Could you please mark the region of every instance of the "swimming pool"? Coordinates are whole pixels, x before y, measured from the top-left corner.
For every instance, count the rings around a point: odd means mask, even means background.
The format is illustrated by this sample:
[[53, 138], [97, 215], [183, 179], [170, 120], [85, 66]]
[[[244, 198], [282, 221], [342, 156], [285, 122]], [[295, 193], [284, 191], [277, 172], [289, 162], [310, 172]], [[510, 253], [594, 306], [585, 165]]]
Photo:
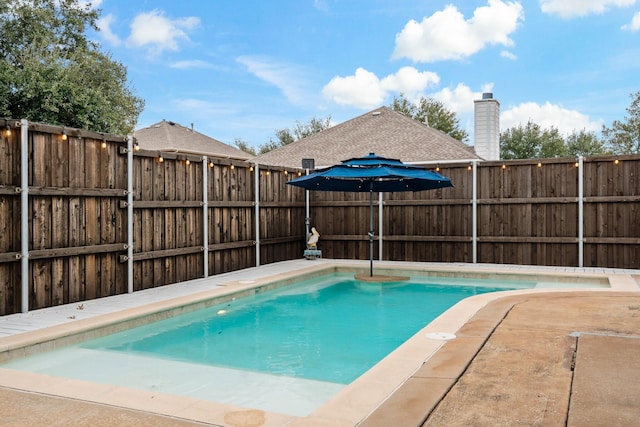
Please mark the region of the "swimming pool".
[[335, 273], [239, 299], [233, 299], [210, 307], [84, 342], [72, 346], [10, 362], [5, 367], [88, 381], [99, 382], [194, 397], [295, 415], [306, 415], [369, 369], [443, 312], [462, 299], [483, 293], [535, 287], [535, 282], [434, 277], [414, 277], [411, 282], [369, 283], [354, 280], [352, 274]]
[[[120, 352], [103, 352], [104, 359], [115, 361], [120, 367], [114, 374], [102, 370], [103, 362], [90, 350], [66, 361], [66, 369], [87, 369], [109, 381], [121, 376], [121, 386], [106, 384], [97, 380], [78, 380], [5, 368], [4, 363], [48, 350], [76, 344], [82, 341], [212, 305], [236, 297], [251, 295], [296, 283], [300, 280], [335, 272], [351, 274], [369, 272], [364, 263], [327, 260], [284, 262], [111, 298], [85, 302], [82, 311], [74, 304], [36, 313], [15, 316], [21, 322], [34, 317], [36, 329], [0, 339], [0, 386], [35, 393], [41, 393], [220, 425], [229, 425], [228, 417], [262, 416], [269, 425], [288, 425], [297, 418], [313, 424], [330, 420], [355, 426], [439, 351], [444, 342], [438, 338], [444, 333], [455, 334], [485, 304], [509, 295], [591, 288], [595, 290], [638, 288], [629, 275], [585, 269], [569, 269], [480, 265], [380, 262], [375, 274], [440, 277], [443, 283], [457, 284], [461, 278], [488, 284], [494, 282], [519, 284], [525, 282], [527, 289], [497, 293], [480, 294], [463, 300], [431, 322], [353, 382], [347, 385], [234, 369], [200, 365], [195, 375], [191, 364], [165, 359], [126, 355]], [[143, 371], [173, 374], [162, 381], [152, 381], [150, 390], [134, 389], [127, 381], [127, 374]], [[299, 414], [310, 401], [311, 414], [303, 418], [285, 414], [288, 407], [301, 403]], [[209, 386], [219, 386], [226, 395], [234, 395], [239, 399], [235, 405], [226, 404]], [[255, 389], [259, 402], [242, 401], [247, 389]], [[468, 334], [464, 333], [453, 342], [460, 343], [469, 341]], [[475, 325], [472, 329], [482, 335], [490, 332]], [[45, 318], [48, 325], [58, 325], [43, 328]], [[287, 406], [279, 410], [278, 402]], [[255, 408], [270, 408], [264, 412]]]

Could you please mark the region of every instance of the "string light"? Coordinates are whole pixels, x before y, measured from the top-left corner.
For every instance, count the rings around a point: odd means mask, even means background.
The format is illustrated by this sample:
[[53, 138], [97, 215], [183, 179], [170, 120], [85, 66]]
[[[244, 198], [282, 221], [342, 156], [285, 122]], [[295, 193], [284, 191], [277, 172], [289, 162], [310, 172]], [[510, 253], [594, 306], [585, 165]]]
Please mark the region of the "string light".
[[249, 169], [251, 173], [252, 172], [254, 171], [254, 167], [252, 166], [251, 165]]
[[213, 161], [209, 161], [208, 166], [210, 167], [208, 168], [213, 168], [214, 164]]
[[191, 163], [189, 159], [187, 159], [186, 158], [185, 163], [187, 166], [191, 164], [189, 163]]
[[6, 129], [6, 131], [5, 132], [7, 137], [11, 136], [11, 128], [8, 122], [7, 122], [5, 127]]
[[103, 135], [101, 146], [102, 148], [106, 148], [107, 146], [107, 144], [104, 136]]
[[285, 176], [288, 175], [288, 171], [286, 170], [283, 171], [283, 172]]
[[160, 156], [159, 154], [158, 161], [160, 163], [164, 162], [164, 160], [161, 154]]
[[230, 166], [231, 171], [232, 170], [236, 169], [235, 168], [235, 167], [232, 163]]
[[63, 140], [67, 140], [68, 138], [66, 130], [63, 128], [61, 136], [62, 141]]
[[436, 166], [435, 170], [436, 172], [440, 172], [440, 167], [438, 166], [440, 165]]
[[615, 165], [618, 165], [619, 163], [619, 159], [615, 159], [614, 162]]
[[538, 168], [541, 168], [542, 167], [542, 163], [540, 162], [538, 162], [537, 165]]
[[134, 140], [133, 147], [134, 151], [138, 151], [140, 150], [140, 146], [137, 140]]

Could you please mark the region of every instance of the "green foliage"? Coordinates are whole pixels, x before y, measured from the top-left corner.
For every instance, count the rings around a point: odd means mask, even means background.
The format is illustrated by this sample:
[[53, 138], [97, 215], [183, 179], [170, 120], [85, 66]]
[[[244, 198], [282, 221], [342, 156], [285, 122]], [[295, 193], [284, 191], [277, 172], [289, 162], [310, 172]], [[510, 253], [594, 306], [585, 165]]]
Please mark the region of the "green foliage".
[[578, 132], [574, 132], [565, 139], [567, 155], [574, 157], [579, 155], [584, 156], [592, 156], [609, 154], [603, 141], [597, 137], [596, 132], [589, 132], [582, 130]]
[[307, 137], [331, 127], [331, 116], [328, 116], [324, 119], [312, 118], [307, 122], [296, 121], [296, 125], [291, 129], [288, 128], [276, 130], [276, 140], [271, 139], [266, 143], [259, 146], [258, 151], [259, 154], [263, 154], [306, 137]]
[[574, 132], [564, 139], [556, 128], [542, 129], [539, 125], [529, 121], [526, 126], [519, 125], [502, 132], [500, 136], [500, 155], [502, 159], [526, 159], [562, 157], [582, 155], [587, 156], [606, 154], [603, 142], [592, 132], [582, 131]]
[[449, 110], [440, 102], [432, 98], [421, 97], [417, 103], [412, 103], [403, 96], [401, 93], [399, 97], [395, 97], [390, 107], [395, 111], [402, 113], [420, 122], [425, 123], [431, 127], [439, 130], [462, 142], [467, 142], [469, 138], [468, 132], [460, 128], [459, 120], [454, 112]]
[[604, 127], [602, 132], [608, 146], [614, 154], [640, 154], [640, 90], [634, 94], [630, 95], [632, 99], [632, 103], [626, 110], [629, 116], [624, 118], [624, 121], [615, 120], [612, 124], [611, 128]]
[[260, 155], [274, 150], [277, 148], [281, 147], [282, 145], [272, 140], [264, 144], [261, 144], [258, 149], [258, 154]]
[[257, 152], [255, 148], [245, 141], [240, 138], [235, 138], [234, 143], [236, 147], [245, 152], [254, 156], [257, 156]]
[[128, 83], [126, 68], [108, 55], [101, 52], [98, 44], [87, 39], [86, 32], [90, 29], [97, 30], [98, 11], [77, 0], [10, 0], [0, 3], [0, 72], [0, 115], [14, 118], [80, 128], [101, 132], [124, 134], [131, 133], [144, 106], [144, 101], [133, 94], [133, 90]]

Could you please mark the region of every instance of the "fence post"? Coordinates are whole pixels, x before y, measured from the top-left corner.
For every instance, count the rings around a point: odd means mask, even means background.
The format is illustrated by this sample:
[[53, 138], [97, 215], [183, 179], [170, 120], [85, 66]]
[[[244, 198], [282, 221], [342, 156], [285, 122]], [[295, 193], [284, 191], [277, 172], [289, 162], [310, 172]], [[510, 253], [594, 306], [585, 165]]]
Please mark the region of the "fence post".
[[256, 267], [260, 267], [260, 191], [259, 187], [260, 181], [260, 175], [259, 164], [255, 162], [254, 167], [254, 191], [255, 195], [254, 202], [255, 228], [256, 263]]
[[477, 193], [477, 167], [478, 163], [477, 160], [473, 160], [472, 163], [472, 263], [477, 263], [478, 251], [478, 242], [477, 219], [478, 200]]
[[203, 262], [204, 278], [208, 277], [208, 256], [209, 252], [208, 247], [208, 168], [208, 159], [205, 154], [202, 158], [202, 169], [203, 177], [202, 181], [203, 189], [203, 254], [204, 258]]
[[20, 185], [21, 207], [21, 223], [20, 227], [21, 245], [21, 309], [22, 313], [27, 313], [29, 309], [29, 215], [28, 202], [29, 192], [28, 179], [29, 173], [28, 166], [28, 139], [29, 135], [28, 128], [28, 122], [25, 118], [20, 121], [21, 131], [20, 152], [21, 160]]
[[133, 197], [133, 136], [129, 135], [127, 138], [127, 293], [134, 293], [134, 284], [133, 280], [134, 276], [134, 239], [133, 224], [134, 220]]
[[584, 267], [584, 193], [584, 159], [582, 155], [578, 155], [578, 160], [578, 267]]

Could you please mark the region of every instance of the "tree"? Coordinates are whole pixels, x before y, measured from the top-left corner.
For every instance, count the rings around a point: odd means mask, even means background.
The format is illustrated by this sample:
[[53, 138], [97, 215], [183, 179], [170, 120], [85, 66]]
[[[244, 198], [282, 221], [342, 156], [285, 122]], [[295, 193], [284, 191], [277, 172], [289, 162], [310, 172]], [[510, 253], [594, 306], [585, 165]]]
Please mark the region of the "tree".
[[328, 116], [324, 119], [312, 118], [307, 122], [296, 121], [296, 125], [292, 129], [286, 128], [276, 130], [276, 141], [270, 138], [268, 142], [259, 146], [258, 151], [259, 154], [263, 154], [306, 137], [307, 137], [331, 127], [331, 116]]
[[144, 101], [134, 95], [133, 90], [127, 81], [127, 70], [122, 64], [111, 59], [109, 55], [101, 52], [99, 44], [88, 39], [86, 33], [89, 29], [98, 30], [96, 22], [101, 11], [91, 9], [90, 5], [78, 0], [0, 0], [0, 87], [0, 115], [14, 118], [87, 129], [100, 132], [123, 134], [131, 133], [144, 106]]
[[575, 131], [564, 139], [555, 126], [544, 130], [537, 124], [529, 121], [526, 126], [519, 125], [508, 129], [500, 134], [500, 155], [502, 159], [525, 159], [576, 156], [580, 155], [585, 156], [601, 155], [607, 153], [603, 141], [599, 139], [595, 133], [584, 130]]
[[293, 129], [288, 129], [288, 128], [276, 130], [277, 143], [281, 146], [289, 144], [293, 142], [322, 131], [331, 127], [331, 116], [329, 115], [324, 119], [312, 118], [307, 122], [302, 123], [296, 120], [296, 124]]
[[599, 138], [597, 136], [595, 132], [588, 132], [584, 130], [570, 134], [565, 140], [567, 155], [570, 156], [592, 156], [608, 154], [608, 152], [603, 141]]
[[468, 132], [460, 128], [459, 120], [454, 112], [447, 109], [441, 102], [431, 98], [421, 97], [417, 103], [412, 103], [401, 93], [399, 97], [395, 97], [390, 107], [395, 111], [402, 113], [435, 129], [437, 129], [463, 142], [467, 142], [469, 138]]
[[615, 120], [612, 124], [612, 128], [603, 127], [602, 133], [608, 146], [614, 154], [640, 154], [640, 90], [634, 94], [630, 95], [632, 99], [632, 103], [626, 110], [629, 115], [622, 121]]
[[500, 134], [500, 157], [503, 159], [525, 159], [540, 158], [561, 157], [567, 155], [564, 140], [557, 129], [553, 127], [549, 129], [542, 129], [539, 125], [529, 121], [526, 126], [519, 125], [506, 130]]
[[245, 141], [240, 138], [235, 138], [234, 143], [238, 148], [239, 149], [245, 152], [254, 156], [258, 154], [253, 146], [249, 145], [249, 143]]

